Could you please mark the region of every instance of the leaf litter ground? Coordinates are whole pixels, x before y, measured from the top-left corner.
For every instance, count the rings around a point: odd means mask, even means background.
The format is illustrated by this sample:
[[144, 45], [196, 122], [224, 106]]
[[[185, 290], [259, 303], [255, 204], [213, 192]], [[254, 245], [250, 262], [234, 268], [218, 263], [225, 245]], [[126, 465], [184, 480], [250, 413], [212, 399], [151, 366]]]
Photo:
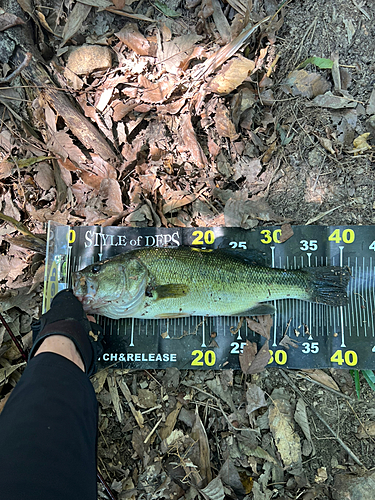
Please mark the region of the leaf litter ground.
[[[366, 1], [341, 0], [333, 5], [294, 0], [273, 18], [278, 5], [271, 0], [257, 2], [197, 0], [146, 3], [129, 0], [48, 1], [43, 3], [6, 0], [0, 15], [0, 114], [1, 118], [0, 141], [0, 260], [1, 312], [14, 333], [30, 347], [30, 322], [39, 312], [45, 226], [48, 220], [74, 225], [173, 226], [228, 226], [250, 228], [269, 223], [374, 224], [373, 134], [375, 129], [374, 50], [374, 5]], [[119, 498], [284, 498], [340, 498], [360, 487], [364, 499], [372, 475], [363, 471], [373, 467], [374, 394], [363, 385], [361, 402], [355, 402], [352, 378], [344, 371], [287, 373], [285, 381], [277, 370], [262, 370], [268, 357], [248, 346], [242, 362], [244, 373], [179, 371], [99, 372], [93, 380], [100, 405], [98, 468]], [[1, 406], [18, 380], [24, 364], [4, 327], [0, 327], [0, 376]], [[244, 29], [250, 20], [252, 26], [271, 16], [253, 31]], [[99, 498], [107, 498], [100, 486]]]

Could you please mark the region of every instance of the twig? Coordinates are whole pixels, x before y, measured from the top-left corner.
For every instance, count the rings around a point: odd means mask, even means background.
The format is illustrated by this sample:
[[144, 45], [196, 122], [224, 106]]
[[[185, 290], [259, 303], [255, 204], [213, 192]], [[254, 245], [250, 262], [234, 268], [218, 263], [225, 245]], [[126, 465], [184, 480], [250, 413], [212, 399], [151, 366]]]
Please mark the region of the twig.
[[224, 411], [221, 405], [219, 398], [199, 388], [199, 387], [187, 384], [182, 381], [181, 383], [186, 386], [196, 390], [210, 397], [215, 400], [220, 410], [228, 424], [233, 430], [238, 431], [250, 431], [259, 434], [259, 432], [257, 429], [243, 428], [238, 428], [232, 425]]
[[105, 481], [103, 477], [99, 471], [97, 469], [97, 477], [105, 489], [107, 493], [111, 500], [116, 500], [116, 498], [111, 490]]
[[24, 60], [11, 74], [6, 77], [2, 78], [0, 78], [0, 84], [12, 82], [11, 81], [20, 74], [25, 67], [27, 67], [31, 60], [32, 56], [31, 52], [27, 52]]
[[158, 421], [150, 432], [147, 436], [144, 441], [144, 445], [145, 444], [147, 443], [162, 421], [163, 418], [161, 417], [159, 421]]
[[315, 410], [313, 406], [309, 404], [309, 401], [305, 399], [303, 394], [294, 383], [284, 370], [280, 370], [281, 375], [285, 378], [288, 383], [293, 389], [294, 391], [298, 393], [303, 400], [309, 407], [310, 409], [316, 416], [327, 428], [338, 442], [354, 461], [360, 466], [367, 470], [365, 466], [343, 441], [337, 436], [335, 432], [319, 413]]
[[10, 336], [25, 362], [29, 359], [28, 358], [23, 348], [15, 336], [4, 318], [0, 312], [0, 320]]

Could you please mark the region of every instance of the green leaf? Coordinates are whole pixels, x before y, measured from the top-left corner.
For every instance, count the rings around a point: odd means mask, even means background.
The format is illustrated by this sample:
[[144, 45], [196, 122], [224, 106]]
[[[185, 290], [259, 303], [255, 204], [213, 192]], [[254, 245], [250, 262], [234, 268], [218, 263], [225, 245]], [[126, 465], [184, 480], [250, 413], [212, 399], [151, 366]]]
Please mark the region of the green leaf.
[[172, 9], [169, 8], [165, 3], [158, 0], [155, 0], [153, 3], [155, 7], [165, 15], [168, 17], [180, 17], [181, 14]]
[[375, 375], [373, 371], [371, 370], [362, 370], [362, 372], [367, 382], [371, 388], [371, 389], [375, 391]]
[[279, 125], [277, 125], [277, 131], [279, 132], [282, 146], [285, 146], [290, 143], [292, 139], [293, 139], [295, 134], [293, 132], [288, 138], [287, 134], [283, 128]]
[[354, 380], [355, 384], [356, 391], [358, 399], [360, 399], [360, 383], [359, 374], [359, 370], [350, 370], [350, 373]]
[[296, 69], [301, 69], [305, 68], [308, 64], [313, 64], [321, 69], [331, 69], [333, 66], [333, 61], [330, 59], [321, 58], [317, 57], [310, 57], [301, 63]]

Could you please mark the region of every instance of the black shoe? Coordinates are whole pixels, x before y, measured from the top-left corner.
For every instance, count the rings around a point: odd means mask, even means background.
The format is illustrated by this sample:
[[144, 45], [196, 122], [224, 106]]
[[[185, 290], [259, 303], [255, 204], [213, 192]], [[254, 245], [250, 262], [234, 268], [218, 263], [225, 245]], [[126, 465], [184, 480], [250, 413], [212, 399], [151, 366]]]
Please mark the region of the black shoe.
[[98, 325], [89, 321], [84, 311], [81, 303], [74, 295], [71, 289], [66, 289], [59, 292], [52, 300], [50, 309], [32, 324], [33, 336], [33, 345], [29, 354], [29, 361], [33, 358], [40, 345], [46, 337], [57, 334], [65, 336], [72, 340], [80, 354], [84, 364], [87, 375], [90, 376], [96, 372], [96, 363], [98, 352], [97, 345], [100, 350], [100, 338], [102, 335], [102, 328]]

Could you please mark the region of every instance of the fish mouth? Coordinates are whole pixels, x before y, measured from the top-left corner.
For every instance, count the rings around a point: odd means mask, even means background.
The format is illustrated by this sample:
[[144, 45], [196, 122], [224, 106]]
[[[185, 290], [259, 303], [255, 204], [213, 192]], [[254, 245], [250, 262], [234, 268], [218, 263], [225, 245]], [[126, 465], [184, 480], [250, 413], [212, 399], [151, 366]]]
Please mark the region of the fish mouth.
[[[96, 295], [96, 290], [92, 283], [86, 278], [84, 274], [80, 272], [73, 273], [73, 292], [74, 294], [82, 304], [83, 308], [86, 313], [95, 313], [95, 309], [98, 307]], [[95, 306], [92, 304], [95, 303]]]

